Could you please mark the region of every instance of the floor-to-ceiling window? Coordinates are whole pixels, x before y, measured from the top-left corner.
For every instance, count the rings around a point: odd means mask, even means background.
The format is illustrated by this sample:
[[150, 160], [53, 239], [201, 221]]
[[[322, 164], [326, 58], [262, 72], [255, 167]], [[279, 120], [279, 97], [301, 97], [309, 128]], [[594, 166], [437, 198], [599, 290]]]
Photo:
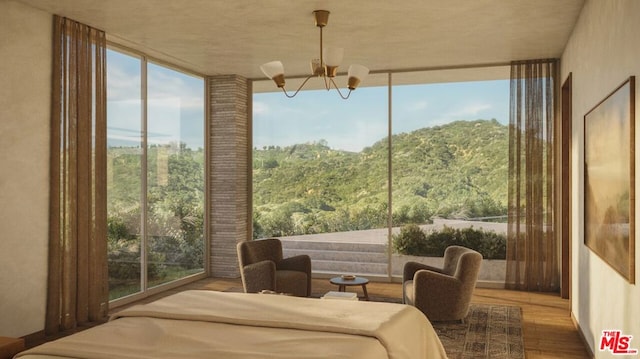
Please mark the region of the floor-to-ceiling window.
[[195, 274], [204, 272], [204, 96], [204, 79], [154, 63], [142, 56], [110, 48], [107, 53], [108, 179], [108, 242], [110, 298], [115, 299], [146, 291], [151, 288]]
[[[369, 231], [369, 239], [385, 244], [388, 212], [388, 145], [385, 140], [388, 132], [387, 88], [383, 86], [357, 89], [348, 100], [342, 100], [335, 91], [317, 90], [302, 91], [291, 100], [280, 92], [254, 93], [253, 120], [253, 238], [276, 237], [289, 237], [312, 238], [317, 235], [327, 239], [336, 234], [341, 238], [356, 231]], [[316, 262], [315, 271], [332, 270], [323, 267], [321, 262]], [[384, 263], [379, 266], [379, 271], [387, 271]]]
[[[424, 72], [393, 74], [393, 105], [391, 142], [393, 225], [392, 247], [395, 253], [423, 257], [426, 263], [438, 265], [429, 258], [442, 256], [446, 247], [454, 244], [477, 249], [487, 259], [504, 259], [506, 247], [508, 150], [509, 84], [506, 67], [501, 79], [462, 80], [445, 82], [441, 79], [424, 78]], [[503, 270], [497, 270], [484, 280], [503, 281]], [[397, 276], [402, 276], [402, 262], [397, 260], [392, 273]], [[495, 266], [504, 266], [503, 262], [496, 262]]]
[[[428, 256], [439, 251], [429, 241], [438, 241], [441, 248], [456, 241], [483, 250], [493, 258], [504, 257], [504, 235], [506, 216], [509, 91], [508, 66], [495, 69], [468, 69], [457, 71], [423, 71], [374, 75], [365, 80], [374, 86], [358, 88], [346, 102], [331, 91], [303, 91], [291, 100], [279, 92], [264, 92], [268, 84], [254, 85], [253, 154], [254, 238], [273, 237], [310, 241], [383, 243], [383, 264], [378, 258], [357, 273], [396, 276], [402, 274], [402, 264], [393, 258], [398, 254]], [[327, 253], [318, 256], [313, 271], [346, 272], [364, 267], [341, 267], [325, 268], [331, 260]], [[336, 261], [369, 261], [372, 255], [346, 257], [344, 253], [335, 253]]]

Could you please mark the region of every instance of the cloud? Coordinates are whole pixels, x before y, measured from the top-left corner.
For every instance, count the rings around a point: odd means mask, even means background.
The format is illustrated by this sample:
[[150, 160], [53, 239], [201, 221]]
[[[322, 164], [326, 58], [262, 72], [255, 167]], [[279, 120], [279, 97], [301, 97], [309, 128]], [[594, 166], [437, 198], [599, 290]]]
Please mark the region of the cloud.
[[423, 100], [412, 103], [405, 108], [410, 112], [421, 111], [427, 109], [429, 106], [428, 102], [424, 100]]
[[128, 73], [123, 69], [116, 65], [109, 64], [108, 71], [107, 91], [110, 101], [120, 101], [132, 99], [140, 99], [140, 86], [141, 82], [139, 73], [135, 74]]
[[160, 70], [148, 71], [148, 93], [149, 99], [160, 100], [167, 100], [169, 103], [178, 108], [201, 109], [203, 106], [203, 96], [204, 80], [200, 78], [195, 78], [188, 75], [184, 75], [174, 70], [163, 68], [158, 69]]
[[254, 101], [253, 104], [253, 114], [258, 116], [267, 114], [270, 112], [270, 108], [268, 104], [264, 102], [260, 101]]
[[[184, 74], [174, 70], [150, 63], [148, 67], [147, 110], [147, 140], [151, 143], [185, 142], [189, 147], [202, 147], [202, 131], [204, 119], [204, 78]], [[107, 70], [108, 122], [108, 136], [110, 145], [135, 144], [139, 145], [139, 141], [141, 129], [141, 103], [142, 99], [140, 61], [134, 58], [116, 56], [109, 59], [109, 66]]]
[[[477, 116], [481, 113], [492, 108], [492, 104], [482, 103], [476, 103], [474, 104], [468, 104], [464, 106], [456, 111], [450, 112], [445, 114], [446, 117], [454, 118], [455, 117], [472, 117]], [[472, 118], [463, 118], [466, 119], [474, 119]]]
[[[177, 71], [157, 65], [149, 63], [147, 69], [148, 100], [167, 100], [175, 107], [192, 110], [203, 108], [204, 79], [181, 73]], [[107, 92], [109, 101], [121, 101], [140, 100], [142, 84], [139, 59], [126, 56], [114, 56], [109, 58], [109, 65], [107, 69]]]

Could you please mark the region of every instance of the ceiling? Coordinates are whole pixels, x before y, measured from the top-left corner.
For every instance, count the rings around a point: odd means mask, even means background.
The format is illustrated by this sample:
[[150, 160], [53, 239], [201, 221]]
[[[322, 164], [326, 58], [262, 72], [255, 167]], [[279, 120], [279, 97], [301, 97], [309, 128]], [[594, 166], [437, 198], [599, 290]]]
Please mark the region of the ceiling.
[[287, 77], [304, 76], [310, 73], [309, 59], [319, 56], [319, 30], [314, 25], [313, 9], [323, 9], [331, 12], [328, 24], [323, 30], [325, 46], [345, 47], [342, 72], [352, 63], [359, 63], [369, 67], [371, 71], [450, 68], [504, 64], [512, 60], [560, 57], [585, 0], [406, 0], [401, 2], [384, 0], [253, 0], [25, 0], [16, 0], [39, 9], [73, 19], [105, 31], [109, 40], [203, 75], [236, 74], [252, 79], [263, 79], [259, 64], [278, 59], [284, 63]]

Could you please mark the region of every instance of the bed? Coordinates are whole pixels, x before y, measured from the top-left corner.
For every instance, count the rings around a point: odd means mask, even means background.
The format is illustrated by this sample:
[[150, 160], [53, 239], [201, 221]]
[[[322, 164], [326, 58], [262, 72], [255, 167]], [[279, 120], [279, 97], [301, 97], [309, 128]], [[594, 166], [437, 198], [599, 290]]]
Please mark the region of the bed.
[[447, 358], [440, 341], [426, 317], [414, 307], [400, 304], [303, 298], [280, 295], [233, 293], [197, 290], [176, 293], [148, 304], [134, 306], [113, 315], [107, 323], [33, 348], [18, 355], [22, 359], [77, 358], [95, 359], [106, 358], [266, 358], [379, 358], [434, 359]]

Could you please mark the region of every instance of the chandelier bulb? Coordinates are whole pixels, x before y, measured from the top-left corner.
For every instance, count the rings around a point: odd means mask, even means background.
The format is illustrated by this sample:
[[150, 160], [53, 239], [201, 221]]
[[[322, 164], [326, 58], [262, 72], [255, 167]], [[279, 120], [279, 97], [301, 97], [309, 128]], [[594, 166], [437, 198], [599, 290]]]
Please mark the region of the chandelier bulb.
[[325, 71], [320, 59], [312, 59], [311, 62], [311, 67], [312, 75], [317, 76], [323, 76], [325, 73]]

